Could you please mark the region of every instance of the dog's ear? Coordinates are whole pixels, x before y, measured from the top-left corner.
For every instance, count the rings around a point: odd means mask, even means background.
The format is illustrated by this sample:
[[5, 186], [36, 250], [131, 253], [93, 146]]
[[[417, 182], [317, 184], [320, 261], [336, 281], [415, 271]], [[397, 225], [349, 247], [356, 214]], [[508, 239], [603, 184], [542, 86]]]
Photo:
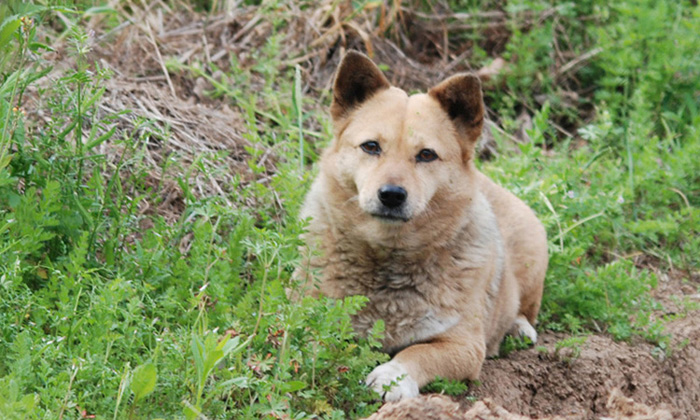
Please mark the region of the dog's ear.
[[365, 101], [379, 91], [389, 88], [390, 84], [379, 68], [368, 57], [361, 53], [352, 50], [347, 52], [339, 66], [336, 75], [333, 90], [333, 101], [331, 107], [331, 114], [334, 120], [340, 119], [344, 116], [351, 110]]
[[458, 74], [447, 79], [429, 90], [429, 95], [438, 101], [440, 105], [454, 123], [459, 135], [466, 141], [465, 159], [470, 159], [474, 146], [482, 131], [484, 115], [484, 107], [480, 80], [477, 76], [469, 74]]

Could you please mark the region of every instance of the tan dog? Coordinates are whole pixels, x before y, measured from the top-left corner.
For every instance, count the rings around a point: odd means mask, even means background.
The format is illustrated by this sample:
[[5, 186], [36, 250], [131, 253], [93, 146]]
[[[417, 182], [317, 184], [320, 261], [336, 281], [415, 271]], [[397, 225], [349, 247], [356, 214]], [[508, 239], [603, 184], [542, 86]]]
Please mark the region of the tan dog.
[[477, 379], [485, 356], [496, 355], [506, 332], [528, 336], [534, 342], [537, 336], [533, 327], [539, 310], [548, 259], [546, 233], [533, 212], [519, 199], [484, 176], [474, 167], [474, 148], [482, 128], [484, 110], [480, 83], [477, 77], [463, 73], [447, 79], [424, 94], [410, 95], [391, 85], [370, 59], [360, 53], [348, 52], [337, 71], [331, 111], [336, 138], [322, 156], [319, 175], [308, 194], [302, 215], [312, 219], [306, 236], [308, 264], [296, 274], [308, 282], [312, 271], [321, 273], [321, 286], [310, 291], [337, 298], [353, 295], [366, 295], [370, 302], [352, 319], [357, 332], [367, 332], [377, 320], [385, 320], [384, 349], [396, 357], [374, 369], [366, 382], [389, 401], [418, 396], [419, 388], [438, 377], [458, 379]]

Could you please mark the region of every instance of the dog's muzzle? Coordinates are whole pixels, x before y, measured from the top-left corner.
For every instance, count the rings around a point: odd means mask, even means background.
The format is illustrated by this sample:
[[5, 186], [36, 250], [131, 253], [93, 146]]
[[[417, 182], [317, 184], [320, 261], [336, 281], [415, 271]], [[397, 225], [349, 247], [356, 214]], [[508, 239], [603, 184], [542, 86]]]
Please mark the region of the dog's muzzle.
[[374, 216], [386, 220], [407, 222], [410, 218], [407, 213], [406, 204], [408, 193], [403, 187], [390, 184], [384, 184], [377, 192], [378, 199], [382, 206], [371, 214]]

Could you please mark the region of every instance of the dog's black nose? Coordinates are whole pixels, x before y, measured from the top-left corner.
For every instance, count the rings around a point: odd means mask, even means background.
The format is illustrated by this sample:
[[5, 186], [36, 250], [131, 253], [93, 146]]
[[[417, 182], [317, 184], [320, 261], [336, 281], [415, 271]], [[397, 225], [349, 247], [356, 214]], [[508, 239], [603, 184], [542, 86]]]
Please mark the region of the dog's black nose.
[[388, 184], [381, 187], [378, 191], [378, 197], [382, 204], [388, 208], [393, 209], [398, 207], [402, 205], [406, 200], [407, 196], [407, 192], [404, 188], [394, 185]]

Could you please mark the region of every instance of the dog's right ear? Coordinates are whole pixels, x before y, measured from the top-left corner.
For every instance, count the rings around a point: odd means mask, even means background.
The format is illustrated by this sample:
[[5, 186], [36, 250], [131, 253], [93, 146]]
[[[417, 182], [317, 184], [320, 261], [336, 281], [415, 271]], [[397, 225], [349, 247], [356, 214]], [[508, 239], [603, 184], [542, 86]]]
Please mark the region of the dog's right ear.
[[362, 103], [379, 91], [389, 88], [390, 84], [379, 68], [366, 56], [359, 52], [351, 50], [347, 52], [340, 64], [336, 74], [333, 90], [333, 101], [331, 107], [331, 114], [333, 119], [337, 120], [345, 116], [348, 112]]

